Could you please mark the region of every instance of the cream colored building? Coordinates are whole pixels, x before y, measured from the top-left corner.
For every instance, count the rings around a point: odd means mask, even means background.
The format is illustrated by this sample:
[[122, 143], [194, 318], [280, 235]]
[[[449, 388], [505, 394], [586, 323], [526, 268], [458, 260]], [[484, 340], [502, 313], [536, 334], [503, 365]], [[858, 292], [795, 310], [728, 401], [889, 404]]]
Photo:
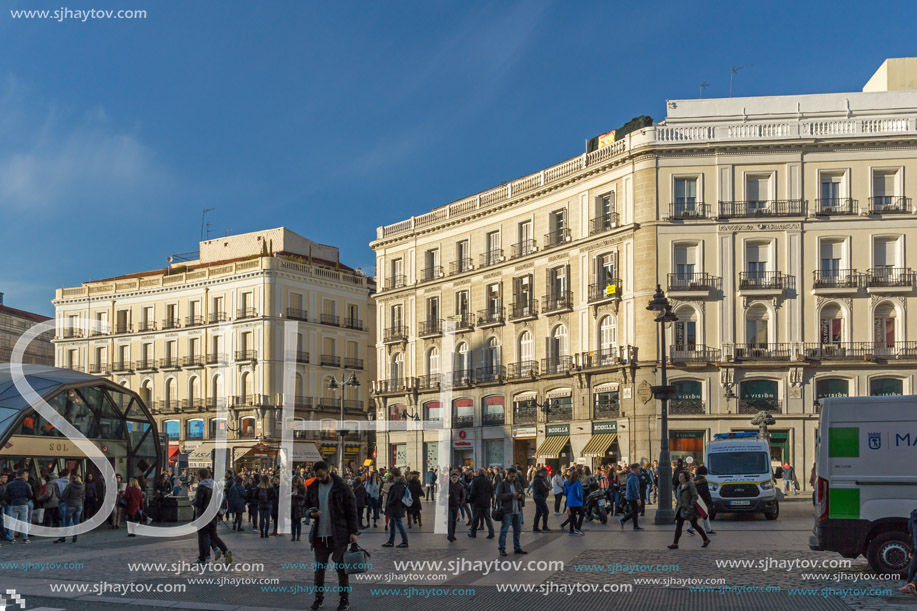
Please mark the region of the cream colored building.
[[[917, 240], [913, 177], [917, 172], [917, 91], [895, 90], [896, 84], [914, 83], [915, 61], [889, 60], [864, 92], [770, 97], [668, 101], [665, 120], [625, 135], [611, 145], [402, 222], [380, 228], [372, 245], [377, 254], [378, 378], [375, 396], [379, 418], [390, 422], [408, 415], [437, 418], [442, 388], [450, 387], [454, 422], [448, 423], [451, 464], [649, 461], [659, 454], [661, 413], [648, 388], [661, 382], [655, 314], [645, 310], [658, 282], [666, 292], [680, 321], [667, 326], [668, 378], [678, 392], [668, 409], [672, 456], [702, 459], [705, 443], [717, 433], [752, 429], [751, 416], [763, 409], [774, 414], [772, 459], [796, 464], [801, 483], [813, 463], [819, 399], [828, 396], [914, 393], [917, 342], [907, 340], [915, 324], [913, 240]], [[425, 468], [436, 463], [438, 431], [387, 431], [379, 435], [379, 461]], [[439, 334], [439, 320], [458, 318], [460, 332], [453, 337]]]
[[[362, 386], [345, 390], [345, 419], [365, 420], [371, 377], [375, 367], [373, 280], [339, 262], [337, 248], [315, 243], [283, 227], [200, 242], [199, 259], [171, 264], [169, 268], [86, 283], [79, 287], [58, 289], [54, 302], [58, 327], [55, 356], [57, 365], [108, 377], [140, 393], [151, 408], [162, 432], [168, 435], [172, 457], [179, 451], [191, 453], [191, 466], [211, 462], [212, 441], [219, 427], [226, 427], [234, 465], [272, 465], [281, 435], [285, 360], [296, 361], [292, 380], [288, 381], [297, 420], [329, 422], [322, 430], [294, 430], [295, 439], [313, 440], [325, 458], [336, 459], [335, 422], [340, 418], [340, 397], [327, 388], [331, 375], [339, 380], [353, 372]], [[351, 435], [345, 444], [345, 459], [361, 462], [367, 454], [366, 436]], [[84, 332], [67, 319], [82, 317], [99, 322], [109, 330]], [[228, 423], [215, 416], [218, 405], [229, 407]]]
[[[35, 325], [52, 319], [45, 316], [10, 307], [3, 304], [3, 293], [0, 293], [0, 363], [10, 362], [13, 350], [17, 342], [24, 333]], [[51, 333], [44, 333], [37, 336], [26, 349], [21, 360], [26, 364], [54, 365], [54, 348], [51, 342]]]

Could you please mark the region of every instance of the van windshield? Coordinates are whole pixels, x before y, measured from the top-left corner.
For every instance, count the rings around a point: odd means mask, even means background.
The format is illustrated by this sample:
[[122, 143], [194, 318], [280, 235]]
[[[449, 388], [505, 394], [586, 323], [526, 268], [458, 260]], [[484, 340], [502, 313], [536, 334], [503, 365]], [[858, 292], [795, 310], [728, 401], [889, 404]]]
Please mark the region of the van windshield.
[[717, 452], [708, 455], [708, 474], [713, 475], [729, 475], [760, 474], [770, 472], [769, 457], [765, 452]]

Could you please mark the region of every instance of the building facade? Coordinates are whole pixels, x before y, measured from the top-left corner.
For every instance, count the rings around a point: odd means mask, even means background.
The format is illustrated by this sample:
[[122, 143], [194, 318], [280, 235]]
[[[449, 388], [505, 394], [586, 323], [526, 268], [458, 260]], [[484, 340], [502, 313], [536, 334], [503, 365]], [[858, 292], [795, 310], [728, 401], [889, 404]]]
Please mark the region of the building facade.
[[[392, 423], [410, 416], [433, 420], [444, 411], [443, 396], [450, 400], [448, 435], [391, 425], [380, 437], [380, 462], [430, 467], [444, 438], [450, 445], [449, 464], [648, 462], [659, 454], [661, 409], [649, 388], [661, 383], [656, 314], [645, 309], [658, 284], [666, 291], [678, 320], [665, 326], [668, 374], [677, 394], [669, 406], [669, 440], [673, 455], [702, 461], [705, 444], [716, 433], [754, 429], [749, 420], [761, 410], [773, 413], [772, 459], [807, 468], [813, 463], [819, 400], [829, 396], [913, 393], [917, 343], [907, 340], [915, 282], [908, 242], [917, 238], [917, 219], [906, 177], [917, 172], [917, 91], [878, 90], [873, 79], [869, 92], [771, 97], [669, 101], [666, 120], [619, 137], [616, 142], [518, 180], [378, 230], [372, 246], [377, 253], [378, 379], [374, 395], [379, 419]], [[443, 334], [444, 321], [452, 322], [457, 332]]]
[[[25, 332], [37, 324], [52, 320], [48, 317], [3, 305], [3, 293], [0, 293], [0, 363], [7, 363], [11, 361], [12, 353], [16, 343]], [[54, 348], [51, 342], [52, 333], [44, 333], [37, 336], [26, 349], [22, 358], [22, 362], [28, 364], [46, 365], [50, 366], [54, 364]]]
[[[54, 302], [58, 326], [55, 358], [59, 366], [108, 377], [138, 393], [151, 408], [160, 430], [168, 436], [172, 459], [180, 452], [191, 453], [191, 467], [210, 463], [216, 431], [225, 428], [231, 453], [228, 458], [236, 467], [273, 464], [284, 425], [294, 429], [294, 439], [314, 442], [324, 457], [335, 460], [338, 447], [335, 422], [340, 419], [341, 396], [327, 387], [330, 379], [355, 376], [361, 386], [348, 388], [343, 399], [346, 420], [365, 420], [370, 378], [375, 366], [373, 280], [339, 263], [337, 248], [313, 242], [282, 228], [209, 240], [200, 244], [199, 258], [156, 271], [139, 273], [58, 290]], [[351, 433], [343, 445], [346, 460], [362, 461], [367, 454], [365, 434]], [[294, 422], [282, 422], [281, 407], [292, 400], [296, 412]], [[106, 330], [84, 330], [71, 319], [88, 318]], [[298, 421], [324, 421], [321, 430], [304, 430]], [[217, 407], [228, 407], [228, 419], [217, 418]], [[295, 369], [285, 381], [287, 362]]]

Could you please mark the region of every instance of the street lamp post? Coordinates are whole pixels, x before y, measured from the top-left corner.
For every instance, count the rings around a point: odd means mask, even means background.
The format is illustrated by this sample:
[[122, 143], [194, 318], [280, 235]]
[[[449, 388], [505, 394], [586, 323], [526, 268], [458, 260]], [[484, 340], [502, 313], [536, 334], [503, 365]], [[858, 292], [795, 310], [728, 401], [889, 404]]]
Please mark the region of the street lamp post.
[[675, 517], [672, 505], [672, 487], [668, 431], [668, 402], [674, 393], [674, 387], [668, 385], [667, 374], [665, 327], [665, 323], [677, 321], [670, 304], [658, 283], [656, 291], [646, 309], [658, 313], [654, 321], [658, 323], [658, 339], [660, 346], [661, 385], [651, 387], [653, 396], [661, 401], [661, 431], [659, 469], [659, 488], [657, 496], [657, 509], [655, 517], [655, 524], [671, 524]]
[[350, 376], [346, 381], [342, 378], [340, 382], [332, 375], [327, 387], [335, 393], [339, 386], [341, 391], [340, 404], [339, 437], [338, 454], [338, 473], [343, 476], [344, 469], [344, 437], [345, 433], [344, 426], [344, 393], [345, 386], [359, 387], [359, 382], [352, 371]]

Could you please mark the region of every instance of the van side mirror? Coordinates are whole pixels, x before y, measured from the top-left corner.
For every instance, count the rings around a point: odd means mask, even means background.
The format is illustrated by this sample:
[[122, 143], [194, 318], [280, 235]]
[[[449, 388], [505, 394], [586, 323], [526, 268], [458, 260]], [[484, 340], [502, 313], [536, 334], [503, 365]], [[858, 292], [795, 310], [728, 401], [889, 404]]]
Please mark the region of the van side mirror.
[[774, 475], [775, 479], [779, 479], [783, 478], [783, 468], [782, 466], [775, 468]]

